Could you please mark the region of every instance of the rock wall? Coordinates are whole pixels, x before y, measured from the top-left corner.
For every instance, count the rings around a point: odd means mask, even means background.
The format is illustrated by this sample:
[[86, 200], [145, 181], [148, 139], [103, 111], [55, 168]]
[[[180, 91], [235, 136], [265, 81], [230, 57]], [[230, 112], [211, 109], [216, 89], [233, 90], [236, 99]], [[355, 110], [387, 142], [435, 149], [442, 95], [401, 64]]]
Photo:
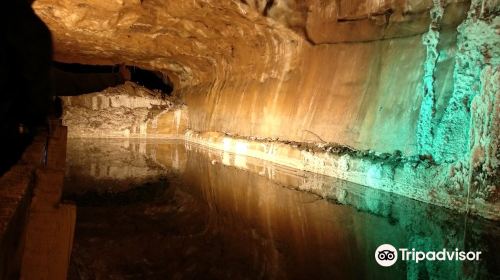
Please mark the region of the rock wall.
[[187, 129], [188, 119], [187, 107], [174, 98], [165, 97], [160, 93], [152, 91], [131, 82], [127, 82], [123, 85], [107, 89], [101, 92], [69, 97], [62, 97], [64, 108], [63, 122], [68, 128], [68, 137], [73, 138], [130, 138], [180, 138]]
[[[437, 104], [446, 104], [451, 95], [453, 84], [448, 81], [453, 74], [453, 62], [455, 54], [455, 29], [465, 16], [467, 5], [464, 1], [442, 1], [438, 16], [431, 0], [411, 0], [366, 2], [332, 1], [180, 1], [112, 1], [105, 4], [91, 0], [70, 1], [60, 0], [38, 0], [34, 7], [54, 33], [57, 60], [90, 63], [124, 62], [150, 69], [159, 70], [172, 77], [178, 94], [182, 96], [191, 108], [190, 128], [199, 131], [218, 131], [244, 136], [266, 137], [294, 141], [326, 141], [350, 146], [356, 149], [392, 152], [398, 150], [409, 155], [418, 153], [419, 142], [429, 141], [427, 136], [420, 140], [415, 133], [420, 116], [420, 105], [425, 96], [424, 75], [435, 75], [443, 78], [433, 86], [433, 98]], [[429, 50], [422, 36], [428, 29], [442, 31], [439, 50]], [[429, 52], [437, 52], [441, 54], [430, 71], [422, 66]], [[438, 115], [445, 108], [437, 108]]]
[[[163, 72], [175, 83], [175, 94], [185, 102], [189, 109], [186, 127], [197, 133], [216, 133], [237, 138], [268, 140], [284, 143], [308, 143], [343, 147], [358, 154], [392, 155], [397, 158], [415, 159], [437, 167], [440, 183], [426, 181], [430, 188], [423, 191], [419, 185], [407, 180], [409, 188], [404, 194], [415, 192], [422, 196], [431, 196], [432, 192], [445, 192], [461, 198], [465, 206], [460, 208], [467, 212], [472, 199], [497, 207], [499, 202], [498, 149], [498, 80], [500, 37], [498, 29], [500, 9], [498, 0], [406, 0], [388, 1], [344, 0], [206, 1], [113, 0], [104, 2], [93, 0], [37, 0], [34, 7], [53, 32], [56, 60], [91, 64], [110, 63], [125, 63]], [[120, 136], [148, 135], [155, 122], [144, 121], [152, 107], [146, 106], [140, 116], [143, 128], [131, 125], [127, 135], [123, 120], [109, 126], [118, 128]], [[76, 133], [82, 136], [104, 135], [89, 128]], [[79, 113], [70, 105], [76, 119], [89, 113], [88, 108]], [[171, 117], [157, 128], [171, 130]], [[117, 109], [116, 115], [126, 114]], [[434, 199], [420, 197], [426, 202]]]

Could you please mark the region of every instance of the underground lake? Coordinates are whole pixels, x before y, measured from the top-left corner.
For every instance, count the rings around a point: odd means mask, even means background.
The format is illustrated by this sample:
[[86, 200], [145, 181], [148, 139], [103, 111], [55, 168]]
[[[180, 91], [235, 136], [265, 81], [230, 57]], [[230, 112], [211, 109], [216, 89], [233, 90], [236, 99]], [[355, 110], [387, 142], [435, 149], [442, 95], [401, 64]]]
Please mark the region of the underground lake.
[[[498, 223], [457, 213], [443, 208], [325, 176], [288, 168], [257, 159], [210, 149], [184, 141], [117, 139], [69, 139], [63, 199], [75, 201], [78, 208], [75, 234], [68, 279], [402, 279], [497, 279], [499, 275], [499, 248], [500, 227]], [[374, 253], [377, 247], [385, 242], [397, 247], [428, 251], [451, 250], [482, 251], [480, 261], [450, 261], [432, 262], [398, 261], [393, 267], [383, 268], [376, 263]], [[312, 193], [301, 191], [314, 185], [336, 194], [325, 199]]]

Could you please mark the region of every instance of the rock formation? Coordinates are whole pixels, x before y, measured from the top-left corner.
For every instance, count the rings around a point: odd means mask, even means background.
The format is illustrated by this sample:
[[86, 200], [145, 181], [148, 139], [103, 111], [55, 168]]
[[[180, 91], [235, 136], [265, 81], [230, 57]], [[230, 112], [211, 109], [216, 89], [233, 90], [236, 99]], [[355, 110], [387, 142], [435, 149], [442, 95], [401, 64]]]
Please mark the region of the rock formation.
[[[89, 64], [106, 64], [123, 63], [161, 72], [173, 81], [176, 95], [189, 107], [189, 118], [185, 118], [189, 139], [242, 153], [261, 152], [272, 154], [268, 148], [254, 148], [264, 143], [288, 144], [291, 150], [274, 161], [297, 159], [302, 163], [293, 166], [331, 175], [463, 211], [473, 211], [490, 218], [499, 219], [499, 108], [498, 93], [500, 38], [498, 27], [500, 8], [497, 0], [399, 0], [395, 1], [341, 0], [324, 1], [320, 0], [223, 0], [168, 1], [150, 0], [37, 0], [34, 5], [36, 11], [53, 32], [56, 60]], [[137, 108], [124, 105], [114, 109], [119, 116], [127, 107], [146, 125], [150, 107]], [[73, 119], [92, 113], [87, 109], [77, 108], [72, 98], [65, 100]], [[80, 136], [95, 133], [79, 128]], [[319, 150], [309, 149], [308, 145], [317, 146]], [[67, 120], [71, 134], [72, 122]]]

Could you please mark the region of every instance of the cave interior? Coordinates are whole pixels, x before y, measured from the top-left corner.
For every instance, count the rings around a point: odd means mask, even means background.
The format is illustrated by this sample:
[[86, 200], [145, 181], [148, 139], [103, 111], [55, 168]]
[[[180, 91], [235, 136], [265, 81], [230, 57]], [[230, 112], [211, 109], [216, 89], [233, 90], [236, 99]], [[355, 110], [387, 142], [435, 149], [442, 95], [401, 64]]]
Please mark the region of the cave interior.
[[[2, 178], [57, 178], [60, 188], [57, 201], [68, 214], [69, 248], [65, 249], [66, 262], [53, 265], [64, 279], [130, 278], [145, 279], [255, 279], [260, 278], [283, 279], [379, 278], [392, 279], [494, 279], [498, 277], [500, 222], [500, 9], [499, 0], [328, 0], [182, 0], [37, 0], [30, 4], [10, 4], [3, 23], [14, 27], [2, 33], [2, 88], [6, 100], [2, 106], [2, 127], [12, 148], [1, 162]], [[28, 237], [41, 206], [36, 204], [38, 180], [26, 187], [10, 209], [26, 209], [26, 222], [16, 215], [5, 218], [26, 225], [27, 247], [19, 262], [2, 260], [14, 249], [2, 244], [0, 278], [17, 273], [25, 280], [50, 264], [38, 264], [33, 256], [41, 239]], [[381, 244], [426, 251], [434, 250], [481, 251], [482, 257], [477, 260], [419, 261], [400, 259], [389, 269], [372, 257]], [[36, 165], [30, 153], [45, 142], [44, 160]], [[6, 226], [0, 233], [3, 241], [20, 236]], [[0, 198], [12, 192], [1, 181]], [[20, 166], [32, 166], [29, 172], [14, 172]], [[49, 169], [50, 158], [63, 158]], [[52, 119], [48, 127], [43, 121], [48, 114]], [[51, 146], [62, 153], [51, 156]], [[15, 127], [6, 125], [14, 119]]]

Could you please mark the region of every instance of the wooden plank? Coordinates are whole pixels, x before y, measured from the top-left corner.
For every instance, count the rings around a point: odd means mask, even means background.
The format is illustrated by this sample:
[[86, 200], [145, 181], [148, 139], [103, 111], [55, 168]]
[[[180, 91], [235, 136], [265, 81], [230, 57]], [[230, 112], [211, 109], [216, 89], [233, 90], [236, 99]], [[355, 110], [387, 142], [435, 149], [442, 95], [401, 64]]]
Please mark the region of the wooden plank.
[[36, 185], [34, 189], [34, 196], [32, 199], [31, 211], [37, 211], [50, 210], [57, 206], [60, 203], [62, 195], [62, 188], [64, 181], [64, 171], [45, 168], [43, 169], [38, 169], [36, 172]]
[[66, 279], [67, 272], [69, 265], [76, 219], [76, 206], [69, 204], [60, 204], [64, 175], [64, 171], [44, 168], [36, 171], [36, 183], [30, 211], [31, 211], [28, 221], [26, 239], [21, 268], [21, 279]]
[[65, 165], [66, 157], [67, 135], [67, 127], [59, 127], [57, 132], [54, 136], [50, 138], [47, 150], [47, 167], [54, 169], [64, 169]]
[[45, 211], [36, 211], [30, 215], [24, 252], [21, 269], [21, 279], [32, 280], [51, 280], [66, 279], [70, 261], [76, 217], [76, 206], [69, 204], [62, 204], [57, 208]]
[[51, 132], [47, 147], [47, 161], [45, 167], [36, 170], [36, 180], [26, 232], [26, 236], [21, 266], [20, 279], [35, 280], [51, 280], [66, 279], [70, 261], [76, 218], [76, 206], [71, 204], [60, 204], [61, 201], [66, 153], [66, 140], [67, 129], [55, 121], [51, 123]]

